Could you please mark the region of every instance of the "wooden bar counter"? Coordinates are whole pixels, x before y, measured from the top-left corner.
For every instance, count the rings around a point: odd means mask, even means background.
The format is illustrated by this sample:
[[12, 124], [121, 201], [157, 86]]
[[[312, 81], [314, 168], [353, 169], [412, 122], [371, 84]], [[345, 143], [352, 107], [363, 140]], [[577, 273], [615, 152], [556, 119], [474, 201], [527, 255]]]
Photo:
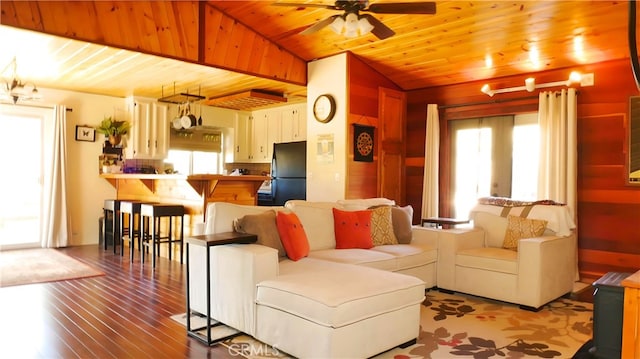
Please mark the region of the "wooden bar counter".
[[236, 176], [205, 174], [190, 175], [160, 174], [101, 174], [100, 176], [111, 183], [116, 189], [116, 199], [127, 200], [137, 200], [153, 202], [183, 204], [188, 214], [193, 215], [200, 214], [204, 216], [208, 202], [227, 202], [248, 205], [257, 205], [257, 191], [264, 181], [271, 178], [267, 176], [246, 175]]

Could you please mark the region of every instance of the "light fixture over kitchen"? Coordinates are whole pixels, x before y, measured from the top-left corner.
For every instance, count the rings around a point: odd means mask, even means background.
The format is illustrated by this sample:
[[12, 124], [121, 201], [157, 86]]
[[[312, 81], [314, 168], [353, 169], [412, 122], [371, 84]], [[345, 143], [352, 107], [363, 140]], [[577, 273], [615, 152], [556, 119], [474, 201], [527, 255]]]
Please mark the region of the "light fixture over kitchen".
[[[3, 82], [0, 89], [0, 98], [9, 99], [15, 104], [19, 101], [36, 100], [42, 99], [34, 82], [28, 81], [23, 82], [17, 75], [17, 61], [15, 55], [12, 60], [2, 71], [2, 78]], [[5, 78], [5, 73], [11, 68], [12, 70], [9, 79]]]

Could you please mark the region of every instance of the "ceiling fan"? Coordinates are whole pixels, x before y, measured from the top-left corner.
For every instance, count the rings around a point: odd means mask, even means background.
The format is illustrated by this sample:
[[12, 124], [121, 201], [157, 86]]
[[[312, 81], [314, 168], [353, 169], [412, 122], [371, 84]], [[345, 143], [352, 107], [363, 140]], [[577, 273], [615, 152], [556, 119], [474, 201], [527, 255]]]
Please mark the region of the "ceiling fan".
[[353, 37], [371, 32], [380, 39], [385, 39], [394, 35], [394, 31], [372, 15], [359, 13], [366, 12], [381, 14], [436, 14], [436, 6], [435, 2], [405, 2], [369, 4], [369, 0], [337, 0], [334, 5], [307, 3], [291, 3], [277, 2], [272, 5], [281, 6], [293, 6], [301, 8], [309, 7], [322, 8], [333, 10], [344, 11], [343, 15], [333, 15], [318, 22], [304, 30], [300, 34], [307, 35], [312, 34], [329, 25], [334, 32], [339, 34], [343, 34], [348, 37]]

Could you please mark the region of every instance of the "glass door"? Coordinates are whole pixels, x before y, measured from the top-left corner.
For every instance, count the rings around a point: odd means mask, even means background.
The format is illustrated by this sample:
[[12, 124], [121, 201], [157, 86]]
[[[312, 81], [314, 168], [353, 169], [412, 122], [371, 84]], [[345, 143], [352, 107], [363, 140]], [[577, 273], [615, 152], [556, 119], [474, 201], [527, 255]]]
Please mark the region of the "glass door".
[[4, 129], [0, 134], [0, 155], [2, 159], [0, 169], [3, 179], [0, 188], [0, 240], [0, 249], [10, 249], [34, 247], [40, 246], [42, 179], [43, 168], [42, 161], [43, 150], [42, 146], [43, 138], [44, 119], [49, 113], [51, 109], [6, 105], [0, 105], [0, 128]]

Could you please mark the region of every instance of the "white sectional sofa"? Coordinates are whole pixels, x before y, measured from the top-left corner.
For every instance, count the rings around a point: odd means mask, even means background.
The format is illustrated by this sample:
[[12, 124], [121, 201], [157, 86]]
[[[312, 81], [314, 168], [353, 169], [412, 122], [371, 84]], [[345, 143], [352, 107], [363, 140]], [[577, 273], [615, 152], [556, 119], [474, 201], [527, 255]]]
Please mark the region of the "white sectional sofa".
[[[290, 201], [285, 207], [243, 206], [219, 202], [208, 205], [204, 233], [221, 233], [234, 231], [234, 220], [271, 211], [290, 211], [296, 214], [303, 226], [307, 236], [310, 249], [307, 256], [296, 261], [279, 256], [279, 249], [260, 244], [216, 246], [210, 249], [211, 271], [211, 316], [216, 319], [296, 357], [307, 358], [366, 358], [400, 345], [411, 343], [417, 338], [419, 331], [420, 305], [424, 298], [425, 288], [436, 286], [436, 271], [438, 231], [409, 225], [410, 243], [381, 245], [368, 249], [357, 248], [336, 249], [332, 208], [349, 211], [366, 209], [374, 205], [393, 205], [392, 201], [381, 199], [368, 199], [331, 202]], [[190, 246], [190, 287], [191, 309], [201, 313], [206, 313], [205, 279], [205, 265], [206, 253], [204, 247]]]

